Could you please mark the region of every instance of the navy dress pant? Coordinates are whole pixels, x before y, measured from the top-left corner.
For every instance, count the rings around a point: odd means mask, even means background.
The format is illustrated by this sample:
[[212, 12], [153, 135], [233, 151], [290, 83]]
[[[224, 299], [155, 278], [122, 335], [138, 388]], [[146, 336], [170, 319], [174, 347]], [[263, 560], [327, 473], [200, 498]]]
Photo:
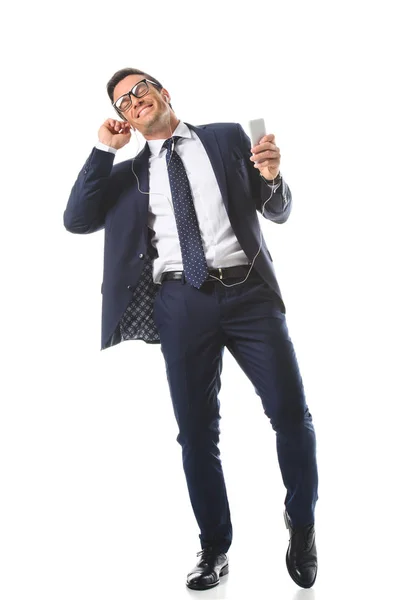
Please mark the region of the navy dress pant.
[[[174, 412], [179, 431], [177, 439], [182, 448], [183, 465], [191, 503], [200, 531], [201, 548], [211, 545], [226, 553], [232, 541], [232, 529], [229, 506], [218, 445], [219, 441], [220, 402], [217, 395], [220, 391], [223, 351], [227, 347], [254, 387], [261, 400], [263, 408], [275, 432], [278, 459], [286, 494], [284, 503], [294, 526], [306, 525], [314, 522], [314, 510], [318, 495], [318, 481], [315, 433], [311, 415], [306, 402], [302, 380], [293, 346], [279, 299], [254, 269], [245, 283], [227, 288], [218, 280], [206, 281], [199, 290], [182, 280], [168, 280], [163, 282], [154, 302], [154, 320], [158, 328]], [[245, 277], [223, 280], [230, 285], [241, 280]]]

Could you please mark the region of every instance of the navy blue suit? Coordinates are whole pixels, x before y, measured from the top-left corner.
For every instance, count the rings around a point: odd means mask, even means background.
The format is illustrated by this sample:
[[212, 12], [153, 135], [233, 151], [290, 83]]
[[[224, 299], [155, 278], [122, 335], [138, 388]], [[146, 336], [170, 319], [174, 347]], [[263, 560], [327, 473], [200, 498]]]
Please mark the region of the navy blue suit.
[[[72, 189], [64, 215], [64, 226], [72, 233], [91, 233], [105, 228], [101, 350], [123, 341], [120, 324], [128, 310], [135, 315], [136, 329], [130, 339], [141, 339], [148, 343], [161, 343], [174, 410], [179, 429], [178, 442], [182, 445], [183, 462], [191, 503], [199, 526], [201, 546], [212, 543], [227, 552], [232, 539], [232, 527], [218, 447], [219, 435], [219, 393], [223, 351], [226, 346], [252, 382], [277, 435], [278, 458], [286, 491], [285, 504], [294, 526], [313, 523], [318, 483], [314, 427], [307, 405], [295, 354], [286, 326], [285, 307], [270, 254], [264, 239], [249, 279], [241, 285], [226, 288], [218, 281], [206, 282], [199, 291], [183, 281], [166, 281], [160, 287], [152, 281], [152, 263], [156, 252], [151, 243], [153, 233], [148, 226], [149, 196], [139, 192], [130, 159], [113, 166], [114, 154], [93, 148]], [[238, 123], [220, 123], [197, 127], [187, 124], [198, 135], [210, 159], [234, 233], [251, 263], [259, 248], [261, 231], [258, 216], [271, 191], [251, 162], [250, 140]], [[284, 223], [288, 218], [293, 204], [290, 190], [285, 181], [266, 205], [262, 216], [276, 223]], [[143, 191], [149, 191], [148, 169], [149, 149], [147, 144], [134, 160], [134, 168]], [[225, 282], [231, 284], [244, 278]]]

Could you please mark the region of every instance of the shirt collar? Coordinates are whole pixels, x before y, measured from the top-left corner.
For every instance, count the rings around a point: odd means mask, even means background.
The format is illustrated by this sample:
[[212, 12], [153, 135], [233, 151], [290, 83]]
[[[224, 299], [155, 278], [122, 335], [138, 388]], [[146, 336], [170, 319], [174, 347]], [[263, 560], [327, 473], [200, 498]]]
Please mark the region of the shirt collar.
[[[152, 156], [159, 156], [161, 152], [163, 144], [165, 141], [165, 139], [159, 139], [155, 140], [146, 140], [150, 150]], [[181, 137], [188, 138], [190, 139], [192, 137], [191, 132], [187, 125], [183, 121], [179, 121], [177, 126], [173, 133], [173, 136], [178, 135]]]

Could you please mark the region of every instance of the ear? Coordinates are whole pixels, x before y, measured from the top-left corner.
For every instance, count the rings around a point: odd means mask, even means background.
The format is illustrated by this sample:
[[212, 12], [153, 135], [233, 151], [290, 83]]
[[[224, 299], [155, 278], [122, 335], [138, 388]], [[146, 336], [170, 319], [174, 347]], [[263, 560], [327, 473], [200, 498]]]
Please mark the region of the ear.
[[170, 103], [170, 98], [168, 90], [167, 90], [164, 88], [161, 89], [163, 90], [160, 90], [161, 95], [164, 100], [168, 103]]

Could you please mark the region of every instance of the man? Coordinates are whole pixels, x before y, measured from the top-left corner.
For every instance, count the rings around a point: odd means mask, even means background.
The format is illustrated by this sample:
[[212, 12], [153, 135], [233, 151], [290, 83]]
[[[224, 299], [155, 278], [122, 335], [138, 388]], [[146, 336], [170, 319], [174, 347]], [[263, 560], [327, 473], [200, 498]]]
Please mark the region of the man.
[[[239, 123], [221, 123], [195, 127], [176, 118], [168, 92], [156, 78], [136, 69], [122, 69], [111, 78], [107, 86], [108, 95], [121, 120], [107, 119], [98, 131], [99, 141], [93, 148], [72, 189], [64, 215], [64, 227], [72, 233], [91, 233], [105, 228], [102, 324], [102, 350], [128, 339], [141, 339], [148, 343], [160, 343], [165, 362], [172, 403], [179, 430], [178, 436], [191, 504], [200, 530], [201, 557], [187, 579], [188, 587], [199, 590], [214, 587], [229, 570], [227, 552], [232, 542], [232, 526], [219, 449], [219, 394], [223, 352], [226, 346], [253, 384], [276, 434], [278, 459], [286, 491], [284, 517], [291, 536], [285, 562], [292, 578], [300, 587], [312, 587], [317, 573], [314, 518], [318, 482], [315, 436], [312, 418], [306, 403], [302, 381], [285, 320], [286, 311], [270, 255], [262, 235], [257, 212], [277, 224], [287, 221], [293, 204], [290, 189], [279, 173], [280, 151], [272, 134], [266, 135], [254, 149]], [[116, 151], [130, 141], [132, 130], [138, 130], [147, 142], [136, 158], [113, 165]]]

